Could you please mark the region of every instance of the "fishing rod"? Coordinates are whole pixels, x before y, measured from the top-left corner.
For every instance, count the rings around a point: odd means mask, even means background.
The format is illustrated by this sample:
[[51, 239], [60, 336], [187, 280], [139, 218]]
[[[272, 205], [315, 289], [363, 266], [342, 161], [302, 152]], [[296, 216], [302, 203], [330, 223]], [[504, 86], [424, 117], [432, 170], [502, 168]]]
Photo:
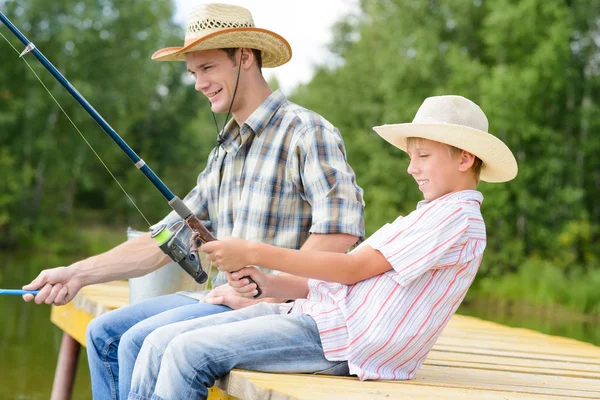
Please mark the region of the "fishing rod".
[[[193, 233], [191, 242], [191, 246], [185, 246], [175, 233], [163, 225], [152, 231], [152, 237], [157, 241], [159, 246], [171, 259], [179, 264], [197, 283], [203, 283], [207, 280], [208, 276], [202, 268], [198, 254], [198, 247], [202, 244], [216, 239], [180, 198], [173, 193], [117, 133], [106, 121], [59, 71], [51, 63], [36, 47], [33, 43], [26, 38], [4, 14], [0, 11], [0, 19], [8, 28], [26, 47], [18, 57], [22, 57], [29, 53], [33, 55], [88, 113], [119, 147], [124, 151], [134, 164], [160, 192], [174, 211], [182, 218]], [[12, 292], [3, 294], [16, 294], [16, 290]]]
[[39, 290], [30, 290], [10, 289], [0, 289], [0, 295], [18, 295], [31, 294], [35, 296], [39, 293]]

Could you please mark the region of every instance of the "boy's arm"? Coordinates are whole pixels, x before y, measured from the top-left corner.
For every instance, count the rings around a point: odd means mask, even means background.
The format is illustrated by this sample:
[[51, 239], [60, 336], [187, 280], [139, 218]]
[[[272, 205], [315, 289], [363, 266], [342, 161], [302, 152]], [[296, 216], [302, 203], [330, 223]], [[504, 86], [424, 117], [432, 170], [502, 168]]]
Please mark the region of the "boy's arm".
[[250, 242], [235, 238], [224, 238], [223, 240], [207, 243], [201, 249], [220, 270], [234, 272], [248, 265], [258, 265], [301, 277], [310, 278], [346, 284], [351, 284], [383, 273], [392, 269], [391, 265], [381, 253], [367, 245], [364, 245], [350, 254], [345, 254], [316, 251], [302, 251], [280, 248], [262, 243]]

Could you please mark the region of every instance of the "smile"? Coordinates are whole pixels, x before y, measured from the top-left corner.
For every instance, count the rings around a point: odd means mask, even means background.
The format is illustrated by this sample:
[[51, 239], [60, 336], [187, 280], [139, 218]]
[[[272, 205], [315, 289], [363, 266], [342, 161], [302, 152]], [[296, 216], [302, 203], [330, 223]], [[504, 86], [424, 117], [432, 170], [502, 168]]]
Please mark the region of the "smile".
[[429, 182], [428, 180], [417, 180], [418, 186], [422, 186]]
[[220, 90], [214, 92], [208, 93], [205, 95], [209, 98], [211, 98], [215, 96], [222, 91], [222, 89], [218, 89]]

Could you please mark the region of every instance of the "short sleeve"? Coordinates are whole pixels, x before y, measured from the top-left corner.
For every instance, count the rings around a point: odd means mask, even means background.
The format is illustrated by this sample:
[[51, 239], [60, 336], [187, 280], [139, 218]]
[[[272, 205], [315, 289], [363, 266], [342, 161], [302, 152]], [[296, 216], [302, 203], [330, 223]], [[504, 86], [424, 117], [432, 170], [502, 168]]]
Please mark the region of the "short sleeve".
[[364, 211], [363, 190], [358, 186], [354, 172], [347, 162], [343, 141], [337, 129], [322, 125], [317, 125], [307, 128], [293, 148], [290, 169], [294, 183], [302, 196], [311, 206], [312, 212], [312, 224], [310, 232], [323, 234], [342, 233], [353, 235], [360, 238], [364, 238]]

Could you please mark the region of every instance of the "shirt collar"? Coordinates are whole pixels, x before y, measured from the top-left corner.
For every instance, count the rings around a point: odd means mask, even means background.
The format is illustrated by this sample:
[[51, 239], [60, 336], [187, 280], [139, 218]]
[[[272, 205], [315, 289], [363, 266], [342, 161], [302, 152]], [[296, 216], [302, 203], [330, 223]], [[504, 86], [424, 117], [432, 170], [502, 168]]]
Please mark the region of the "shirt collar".
[[438, 202], [477, 202], [480, 206], [483, 201], [483, 196], [481, 192], [474, 190], [462, 190], [464, 191], [452, 192], [431, 201], [424, 200], [420, 201], [417, 205], [417, 209], [429, 204], [432, 204]]
[[257, 136], [259, 136], [272, 119], [278, 110], [287, 100], [284, 94], [278, 89], [270, 94], [248, 118], [244, 124], [248, 126]]
[[277, 111], [287, 100], [280, 90], [276, 90], [269, 95], [248, 118], [241, 128], [233, 117], [228, 123], [227, 123], [222, 132], [223, 141], [222, 146], [225, 151], [229, 153], [237, 151], [247, 140], [253, 132], [257, 136], [259, 136], [274, 116]]

